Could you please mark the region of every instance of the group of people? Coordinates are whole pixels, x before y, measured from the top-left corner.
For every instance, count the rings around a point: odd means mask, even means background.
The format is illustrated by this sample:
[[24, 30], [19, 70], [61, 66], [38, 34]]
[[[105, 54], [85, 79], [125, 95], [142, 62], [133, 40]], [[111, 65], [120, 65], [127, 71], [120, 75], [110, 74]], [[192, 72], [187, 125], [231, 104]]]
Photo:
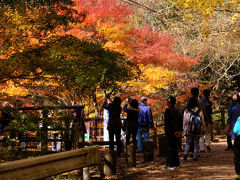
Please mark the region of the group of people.
[[149, 130], [150, 128], [154, 128], [154, 124], [153, 119], [151, 108], [147, 105], [147, 97], [143, 96], [140, 101], [142, 101], [140, 105], [136, 99], [134, 99], [128, 98], [128, 103], [124, 105], [123, 109], [127, 114], [126, 121], [125, 119], [124, 125], [122, 125], [120, 117], [120, 115], [122, 111], [121, 103], [122, 101], [120, 97], [115, 97], [113, 101], [111, 102], [106, 98], [103, 104], [103, 108], [107, 109], [109, 112], [109, 119], [107, 128], [109, 132], [110, 150], [114, 150], [114, 137], [115, 135], [117, 146], [117, 155], [121, 157], [122, 150], [121, 135], [121, 131], [122, 127], [125, 127], [126, 135], [126, 145], [130, 145], [130, 138], [132, 138], [133, 143], [137, 148], [138, 152], [143, 152], [143, 141], [142, 136], [144, 133], [144, 141], [149, 141]]
[[180, 165], [179, 161], [178, 152], [178, 145], [177, 147], [179, 137], [181, 141], [182, 135], [182, 130], [183, 132], [186, 143], [185, 144], [184, 155], [183, 159], [187, 160], [189, 154], [189, 150], [193, 152], [193, 160], [197, 162], [198, 156], [198, 152], [205, 152], [205, 146], [207, 151], [211, 151], [210, 144], [210, 127], [212, 124], [212, 116], [211, 118], [212, 110], [212, 103], [209, 98], [210, 94], [210, 90], [207, 89], [203, 91], [203, 95], [199, 96], [199, 88], [192, 88], [191, 91], [192, 97], [190, 97], [181, 113], [175, 106], [176, 102], [176, 98], [170, 96], [167, 103], [168, 107], [165, 111], [164, 117], [166, 140], [167, 138], [167, 151], [168, 153], [167, 158], [166, 165], [165, 169], [174, 169]]
[[[184, 134], [185, 144], [183, 160], [187, 160], [189, 155], [190, 150], [194, 161], [197, 161], [199, 157], [198, 152], [211, 151], [210, 143], [211, 135], [211, 127], [213, 123], [212, 118], [212, 103], [209, 98], [210, 96], [210, 90], [207, 89], [203, 90], [201, 96], [198, 88], [192, 88], [191, 91], [192, 96], [188, 100], [185, 107], [182, 111], [175, 107], [176, 103], [176, 97], [170, 96], [167, 100], [167, 107], [164, 114], [165, 134], [166, 135], [167, 151], [168, 152], [165, 169], [174, 169], [180, 165], [178, 153], [179, 148], [178, 145], [182, 138], [182, 134]], [[135, 99], [128, 98], [128, 103], [124, 105], [123, 110], [128, 114], [124, 125], [126, 132], [126, 145], [130, 145], [130, 137], [132, 137], [133, 144], [137, 147], [138, 152], [143, 152], [142, 136], [144, 133], [144, 141], [149, 141], [149, 129], [154, 127], [154, 125], [151, 108], [147, 104], [147, 97], [141, 97], [141, 104]], [[232, 97], [232, 101], [229, 106], [228, 113], [228, 118], [227, 122], [230, 128], [231, 132], [228, 137], [228, 146], [226, 150], [233, 149], [232, 140], [234, 140], [234, 149], [236, 173], [240, 175], [240, 93], [236, 92]], [[117, 153], [119, 157], [122, 151], [121, 134], [122, 122], [121, 124], [120, 114], [122, 113], [121, 100], [119, 97], [115, 97], [111, 103], [106, 98], [102, 106], [109, 111], [109, 119], [108, 126], [110, 145], [110, 150], [114, 150], [114, 136], [115, 134], [117, 145]]]

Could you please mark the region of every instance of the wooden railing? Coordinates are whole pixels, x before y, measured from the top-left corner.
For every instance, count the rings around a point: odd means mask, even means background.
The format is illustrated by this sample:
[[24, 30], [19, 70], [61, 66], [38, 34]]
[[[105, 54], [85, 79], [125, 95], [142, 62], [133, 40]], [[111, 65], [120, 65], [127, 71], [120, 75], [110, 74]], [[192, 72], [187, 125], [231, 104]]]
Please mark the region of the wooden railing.
[[[71, 150], [71, 149], [76, 147], [76, 143], [80, 142], [84, 142], [84, 133], [81, 133], [85, 131], [83, 127], [84, 121], [82, 117], [82, 112], [84, 108], [84, 106], [80, 105], [75, 105], [73, 106], [53, 106], [31, 107], [11, 108], [7, 110], [11, 113], [11, 110], [16, 111], [22, 111], [22, 114], [29, 111], [40, 111], [41, 113], [42, 118], [40, 118], [42, 125], [42, 127], [38, 129], [41, 135], [41, 137], [35, 138], [37, 137], [30, 138], [26, 136], [22, 137], [10, 137], [12, 139], [16, 138], [18, 141], [23, 142], [27, 144], [27, 142], [41, 142], [41, 150], [44, 151], [48, 151], [48, 142], [64, 142], [64, 146], [63, 149], [66, 150]], [[63, 129], [58, 129], [48, 128], [48, 124], [44, 121], [47, 119], [51, 119], [52, 118], [48, 116], [50, 110], [75, 110], [76, 114], [76, 117], [71, 119], [71, 117], [62, 117], [61, 121], [65, 124]], [[48, 132], [52, 132], [55, 131], [61, 131], [64, 136], [60, 139], [54, 138], [49, 138], [48, 136]], [[9, 132], [9, 130], [4, 130], [0, 132], [2, 134], [6, 132]], [[0, 111], [4, 111], [5, 109], [0, 107]], [[5, 142], [7, 138], [4, 140], [0, 140], [0, 142]], [[36, 130], [28, 130], [31, 131], [36, 132]], [[9, 119], [10, 123], [11, 119]], [[26, 148], [23, 149], [26, 150]], [[40, 123], [39, 121], [38, 124]]]
[[32, 180], [36, 179], [40, 179], [56, 175], [66, 172], [82, 168], [100, 164], [99, 146], [91, 146], [89, 147], [83, 148], [75, 150], [69, 151], [48, 155], [33, 158], [14, 161], [0, 164], [0, 180], [12, 180], [14, 179], [21, 180], [31, 179]]

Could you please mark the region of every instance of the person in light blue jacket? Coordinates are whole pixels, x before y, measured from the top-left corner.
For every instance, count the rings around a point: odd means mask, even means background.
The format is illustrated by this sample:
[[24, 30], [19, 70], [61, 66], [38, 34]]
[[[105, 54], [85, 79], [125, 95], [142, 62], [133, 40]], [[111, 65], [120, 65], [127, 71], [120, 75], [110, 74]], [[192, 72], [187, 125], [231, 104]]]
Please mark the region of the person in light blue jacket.
[[235, 133], [234, 149], [234, 159], [235, 167], [235, 171], [238, 176], [237, 180], [238, 179], [240, 179], [240, 117], [238, 117], [238, 118], [233, 129], [234, 135]]
[[142, 137], [142, 133], [144, 133], [144, 141], [149, 141], [149, 128], [154, 128], [154, 124], [152, 114], [151, 108], [148, 106], [147, 105], [147, 97], [143, 97], [145, 96], [141, 97], [141, 104], [139, 106], [140, 109], [138, 119], [138, 125], [137, 140], [137, 144], [138, 152], [142, 152], [143, 150]]

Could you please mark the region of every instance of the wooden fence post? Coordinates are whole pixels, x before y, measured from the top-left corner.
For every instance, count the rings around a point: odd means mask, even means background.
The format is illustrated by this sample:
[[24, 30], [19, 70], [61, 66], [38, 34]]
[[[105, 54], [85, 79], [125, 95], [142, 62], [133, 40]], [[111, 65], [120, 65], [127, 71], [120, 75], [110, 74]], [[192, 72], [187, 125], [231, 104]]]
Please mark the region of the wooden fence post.
[[163, 135], [159, 135], [158, 137], [159, 149], [159, 156], [167, 156], [167, 149], [166, 140], [166, 136], [162, 134]]
[[154, 148], [153, 141], [144, 141], [143, 144], [143, 148], [144, 152], [143, 157], [144, 155], [144, 162], [146, 162], [153, 161], [154, 159]]
[[136, 149], [135, 145], [126, 145], [126, 157], [127, 167], [136, 167]]
[[48, 125], [47, 125], [48, 123], [46, 122], [48, 118], [48, 111], [47, 109], [43, 109], [42, 114], [43, 112], [43, 123], [41, 135], [41, 151], [46, 152], [48, 151], [48, 140], [47, 142], [48, 138]]
[[110, 150], [108, 151], [104, 151], [104, 167], [103, 172], [104, 170], [104, 175], [108, 176], [113, 175], [117, 174], [116, 173], [116, 163], [117, 155], [115, 150]]

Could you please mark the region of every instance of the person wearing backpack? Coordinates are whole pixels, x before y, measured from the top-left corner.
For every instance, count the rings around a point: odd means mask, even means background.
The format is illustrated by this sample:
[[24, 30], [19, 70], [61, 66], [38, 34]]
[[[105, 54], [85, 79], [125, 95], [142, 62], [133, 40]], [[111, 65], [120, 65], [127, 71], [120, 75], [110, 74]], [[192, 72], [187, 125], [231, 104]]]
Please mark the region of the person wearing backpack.
[[210, 94], [210, 90], [206, 89], [202, 91], [204, 96], [201, 100], [203, 105], [203, 107], [205, 110], [205, 115], [203, 112], [204, 116], [205, 125], [204, 129], [203, 134], [200, 138], [200, 152], [205, 152], [204, 145], [204, 141], [207, 149], [207, 151], [211, 151], [210, 145], [211, 135], [210, 131], [212, 124], [212, 103], [209, 98]]
[[193, 142], [194, 146], [194, 150], [193, 157], [195, 162], [197, 159], [197, 155], [199, 147], [199, 139], [202, 134], [202, 127], [204, 127], [205, 126], [204, 117], [203, 113], [200, 107], [197, 99], [191, 98], [188, 103], [188, 108], [184, 111], [183, 122], [183, 126], [184, 134], [186, 137], [186, 141], [184, 155], [184, 160], [187, 160], [189, 149], [192, 142]]
[[179, 166], [180, 164], [178, 154], [178, 149], [177, 145], [178, 139], [181, 135], [181, 130], [182, 128], [180, 126], [181, 122], [181, 115], [180, 113], [175, 106], [176, 102], [176, 98], [172, 96], [170, 96], [167, 100], [167, 104], [168, 108], [165, 110], [164, 117], [164, 124], [167, 146], [167, 154], [166, 167], [163, 169], [173, 169]]

